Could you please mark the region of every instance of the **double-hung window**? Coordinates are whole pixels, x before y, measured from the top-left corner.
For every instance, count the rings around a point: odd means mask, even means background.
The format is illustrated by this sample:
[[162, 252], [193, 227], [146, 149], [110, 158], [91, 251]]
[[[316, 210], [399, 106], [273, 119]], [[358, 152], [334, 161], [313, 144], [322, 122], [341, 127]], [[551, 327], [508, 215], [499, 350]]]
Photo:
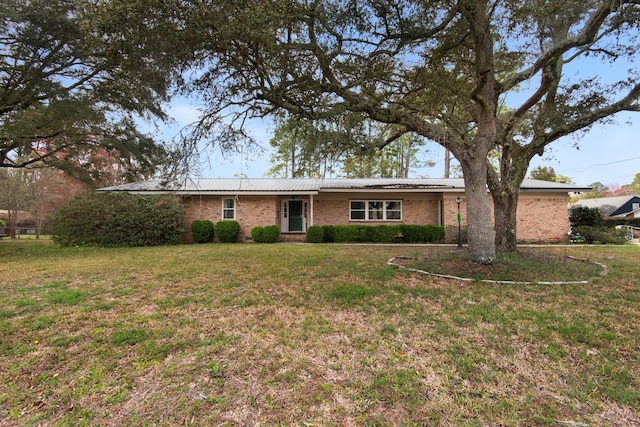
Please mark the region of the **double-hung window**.
[[402, 200], [350, 200], [350, 221], [400, 221], [402, 218]]
[[235, 199], [223, 199], [222, 219], [225, 220], [234, 220], [235, 218]]

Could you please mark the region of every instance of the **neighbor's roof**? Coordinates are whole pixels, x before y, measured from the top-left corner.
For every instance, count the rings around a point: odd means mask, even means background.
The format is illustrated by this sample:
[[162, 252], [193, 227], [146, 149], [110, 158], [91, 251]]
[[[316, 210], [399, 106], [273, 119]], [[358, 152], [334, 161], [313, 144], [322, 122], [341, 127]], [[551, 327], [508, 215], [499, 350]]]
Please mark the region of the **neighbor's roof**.
[[[319, 192], [372, 191], [450, 192], [459, 192], [464, 189], [464, 182], [462, 178], [449, 179], [421, 178], [411, 179], [349, 179], [345, 178], [331, 179], [289, 179], [267, 178], [192, 178], [179, 183], [157, 179], [148, 181], [127, 184], [99, 189], [101, 191], [129, 192], [142, 194], [147, 193], [204, 194], [315, 194]], [[591, 187], [579, 187], [575, 185], [536, 180], [525, 179], [521, 186], [521, 191], [549, 191], [566, 192], [591, 191]]]
[[[621, 207], [633, 199], [639, 197], [634, 195], [624, 195], [626, 196], [603, 197], [599, 198], [581, 199], [576, 202], [572, 207], [573, 208], [581, 207], [592, 208], [598, 208], [605, 216], [609, 216], [613, 214]], [[626, 214], [631, 213], [628, 211], [623, 213]]]

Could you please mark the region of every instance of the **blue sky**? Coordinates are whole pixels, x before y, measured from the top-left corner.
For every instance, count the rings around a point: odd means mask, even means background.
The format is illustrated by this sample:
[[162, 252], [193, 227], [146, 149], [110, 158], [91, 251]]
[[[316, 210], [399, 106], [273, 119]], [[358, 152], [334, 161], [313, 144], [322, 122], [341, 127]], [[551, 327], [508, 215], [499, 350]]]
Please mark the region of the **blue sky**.
[[[640, 173], [640, 113], [622, 113], [616, 118], [617, 124], [596, 125], [586, 134], [578, 138], [568, 137], [559, 140], [548, 146], [543, 157], [536, 156], [532, 161], [530, 169], [540, 165], [553, 167], [556, 173], [568, 176], [578, 185], [587, 185], [598, 181], [606, 185], [624, 185], [632, 182], [636, 174]], [[255, 120], [249, 126], [254, 137], [261, 143], [266, 152], [255, 154], [228, 154], [223, 156], [217, 148], [207, 153], [209, 157], [202, 164], [200, 175], [204, 177], [219, 178], [242, 176], [253, 178], [264, 177], [269, 167], [269, 141], [273, 132], [272, 123]], [[171, 126], [163, 126], [161, 133], [169, 139], [178, 134], [181, 128], [197, 119], [198, 112], [188, 99], [181, 99], [173, 102], [169, 112], [176, 122]], [[436, 178], [444, 176], [444, 149], [435, 143], [428, 143], [426, 158], [437, 162], [435, 167], [415, 170], [413, 176], [422, 176]], [[632, 119], [635, 123], [629, 124]]]

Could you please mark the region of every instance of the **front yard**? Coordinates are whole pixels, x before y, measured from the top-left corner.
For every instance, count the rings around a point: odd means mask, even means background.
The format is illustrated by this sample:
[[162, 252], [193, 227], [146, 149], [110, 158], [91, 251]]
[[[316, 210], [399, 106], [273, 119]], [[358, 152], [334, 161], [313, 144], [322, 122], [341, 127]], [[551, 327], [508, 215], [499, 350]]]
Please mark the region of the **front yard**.
[[425, 276], [388, 266], [385, 261], [398, 255], [417, 257], [435, 248], [394, 246], [213, 244], [129, 249], [57, 248], [46, 242], [4, 242], [0, 242], [0, 425], [192, 425], [267, 426], [578, 425], [639, 425], [640, 417], [640, 247], [556, 247], [543, 250], [593, 259], [608, 266], [608, 275], [585, 285], [514, 285], [462, 282]]

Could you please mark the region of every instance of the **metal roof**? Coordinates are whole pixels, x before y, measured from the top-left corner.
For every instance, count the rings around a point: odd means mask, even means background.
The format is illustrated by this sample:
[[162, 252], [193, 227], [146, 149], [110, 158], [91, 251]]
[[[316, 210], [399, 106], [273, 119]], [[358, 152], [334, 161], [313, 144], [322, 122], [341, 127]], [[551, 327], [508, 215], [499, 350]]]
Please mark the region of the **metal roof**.
[[[345, 178], [329, 179], [294, 179], [260, 178], [191, 178], [181, 182], [176, 182], [157, 179], [103, 188], [98, 191], [109, 191], [139, 193], [213, 194], [316, 194], [322, 191], [328, 192], [335, 191], [401, 191], [440, 192], [444, 191], [457, 192], [464, 190], [464, 180], [460, 178], [446, 179], [442, 178], [376, 179], [349, 179]], [[589, 191], [591, 187], [579, 187], [572, 184], [566, 184], [544, 181], [525, 179], [521, 186], [521, 191], [555, 191], [566, 192]]]
[[[600, 209], [605, 216], [610, 216], [619, 213], [617, 211], [630, 201], [638, 197], [634, 195], [626, 195], [624, 196], [604, 197], [578, 200], [572, 207], [572, 209], [577, 207], [596, 208]], [[631, 212], [631, 206], [629, 206], [629, 211], [623, 214], [627, 214]]]

